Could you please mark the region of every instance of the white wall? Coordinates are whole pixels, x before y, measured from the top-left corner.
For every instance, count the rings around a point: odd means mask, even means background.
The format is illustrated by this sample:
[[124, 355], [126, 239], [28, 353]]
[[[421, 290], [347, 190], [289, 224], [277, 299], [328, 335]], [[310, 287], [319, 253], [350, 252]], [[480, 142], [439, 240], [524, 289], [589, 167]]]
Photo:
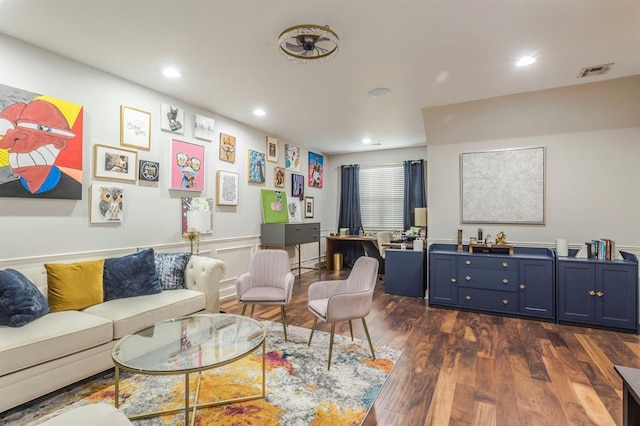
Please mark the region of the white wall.
[[[251, 253], [259, 245], [260, 225], [262, 221], [260, 194], [262, 188], [273, 189], [273, 171], [276, 164], [267, 162], [267, 179], [264, 185], [247, 185], [246, 174], [247, 148], [265, 152], [266, 133], [202, 109], [5, 36], [0, 34], [0, 55], [6, 63], [0, 68], [0, 83], [84, 105], [83, 199], [79, 201], [46, 199], [0, 198], [0, 267], [8, 267], [16, 263], [87, 256], [94, 257], [130, 251], [136, 247], [154, 246], [164, 250], [189, 250], [181, 237], [181, 197], [197, 196], [215, 198], [215, 172], [220, 169], [240, 173], [239, 206], [215, 206], [213, 235], [203, 236], [202, 249], [206, 254], [226, 260], [228, 268], [226, 283], [230, 285], [236, 275], [246, 270]], [[118, 183], [125, 187], [126, 204], [122, 223], [98, 225], [89, 223], [89, 185], [93, 179], [93, 144], [120, 146], [120, 105], [129, 105], [152, 113], [151, 150], [138, 152], [139, 158], [160, 162], [160, 183]], [[171, 142], [173, 138], [205, 146], [206, 182], [204, 191], [198, 192], [169, 190], [169, 164]], [[160, 103], [179, 105], [185, 109], [185, 135], [176, 135], [160, 130]], [[193, 116], [196, 112], [216, 119], [214, 142], [208, 142], [193, 138]], [[237, 144], [236, 162], [232, 164], [218, 160], [219, 132], [235, 135]], [[307, 221], [320, 221], [324, 226], [325, 199], [333, 196], [329, 189], [306, 188], [307, 195], [314, 196], [317, 209], [315, 218]], [[279, 165], [284, 166], [284, 144], [291, 143], [302, 148], [301, 174], [307, 175], [307, 151], [302, 144], [280, 139]], [[291, 177], [286, 172], [286, 193], [291, 194]], [[309, 256], [317, 256], [317, 247], [312, 247]]]

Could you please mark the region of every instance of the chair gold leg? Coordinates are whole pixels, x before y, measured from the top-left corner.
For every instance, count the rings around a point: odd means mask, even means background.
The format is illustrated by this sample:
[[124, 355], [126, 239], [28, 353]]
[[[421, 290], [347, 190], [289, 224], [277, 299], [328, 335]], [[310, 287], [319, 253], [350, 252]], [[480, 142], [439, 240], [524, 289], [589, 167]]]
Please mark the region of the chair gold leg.
[[252, 318], [254, 314], [255, 304], [252, 304], [251, 306], [250, 317]]
[[317, 324], [318, 318], [314, 316], [314, 322], [311, 330], [310, 337], [308, 342], [308, 346], [310, 346], [315, 329], [315, 328]]
[[281, 305], [281, 312], [282, 320], [284, 331], [285, 342], [287, 342], [288, 341], [287, 336], [287, 329], [288, 323], [287, 319], [284, 305]]
[[243, 305], [242, 314], [240, 315], [244, 316], [246, 311], [247, 305], [248, 304], [245, 304]]
[[362, 322], [365, 332], [369, 345], [372, 355], [372, 359], [374, 360], [376, 359], [374, 350], [369, 333], [366, 323], [365, 319], [366, 318], [362, 317]]
[[330, 336], [328, 364], [328, 370], [330, 370], [332, 354], [333, 345], [335, 329], [335, 322], [331, 324], [331, 329]]
[[351, 338], [352, 342], [354, 340], [353, 337], [353, 331], [352, 322], [351, 320], [347, 321], [349, 322], [349, 326]]

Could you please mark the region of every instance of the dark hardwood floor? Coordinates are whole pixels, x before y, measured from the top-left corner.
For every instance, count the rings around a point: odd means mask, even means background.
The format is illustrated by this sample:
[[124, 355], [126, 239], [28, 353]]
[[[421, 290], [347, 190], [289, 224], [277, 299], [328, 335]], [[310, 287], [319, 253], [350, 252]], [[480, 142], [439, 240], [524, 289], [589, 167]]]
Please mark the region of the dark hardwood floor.
[[[401, 357], [381, 391], [363, 425], [622, 425], [622, 381], [613, 368], [614, 364], [640, 368], [640, 337], [632, 334], [497, 316], [428, 307], [426, 300], [384, 294], [384, 281], [379, 279], [367, 323], [374, 344], [386, 344], [403, 350]], [[306, 307], [308, 284], [318, 280], [318, 271], [310, 271], [296, 281], [292, 303], [286, 307], [290, 325], [311, 328], [314, 318]], [[255, 316], [274, 321], [280, 321], [279, 307], [256, 306]], [[241, 314], [241, 306], [232, 298], [221, 301], [221, 310]], [[337, 272], [323, 271], [323, 279], [335, 279], [346, 276], [349, 270]], [[366, 339], [360, 321], [354, 323], [354, 337]], [[336, 333], [348, 335], [348, 323], [336, 325]], [[328, 324], [318, 323], [318, 330], [329, 331]]]

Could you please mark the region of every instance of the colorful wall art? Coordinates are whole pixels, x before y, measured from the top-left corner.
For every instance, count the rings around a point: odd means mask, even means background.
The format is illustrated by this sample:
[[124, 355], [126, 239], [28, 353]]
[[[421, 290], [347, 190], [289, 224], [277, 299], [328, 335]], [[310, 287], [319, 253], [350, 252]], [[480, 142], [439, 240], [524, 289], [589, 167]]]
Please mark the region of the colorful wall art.
[[90, 219], [90, 223], [113, 223], [122, 222], [123, 218], [124, 192], [124, 187], [116, 185], [104, 183], [91, 183]]
[[309, 187], [323, 188], [323, 156], [309, 151], [308, 158], [308, 171]]
[[204, 156], [205, 150], [203, 146], [177, 140], [173, 140], [172, 144], [171, 165], [171, 189], [181, 190], [198, 191], [204, 190], [204, 185], [205, 167]]
[[285, 166], [286, 170], [300, 172], [300, 148], [289, 144], [285, 144], [285, 156], [286, 154], [285, 162]]
[[261, 191], [263, 215], [263, 223], [288, 223], [289, 220], [286, 193], [281, 191], [262, 189]]
[[0, 197], [68, 199], [78, 200], [82, 199], [83, 106], [77, 104], [5, 85], [0, 85]]
[[201, 234], [209, 234], [213, 232], [213, 198], [187, 197], [182, 197], [182, 235], [190, 231], [190, 230], [199, 232]]
[[266, 177], [266, 171], [265, 154], [261, 152], [255, 151], [250, 149], [248, 150], [247, 173], [247, 179], [249, 183], [265, 183]]
[[220, 133], [220, 140], [219, 159], [226, 162], [235, 163], [236, 151], [236, 137], [226, 134]]

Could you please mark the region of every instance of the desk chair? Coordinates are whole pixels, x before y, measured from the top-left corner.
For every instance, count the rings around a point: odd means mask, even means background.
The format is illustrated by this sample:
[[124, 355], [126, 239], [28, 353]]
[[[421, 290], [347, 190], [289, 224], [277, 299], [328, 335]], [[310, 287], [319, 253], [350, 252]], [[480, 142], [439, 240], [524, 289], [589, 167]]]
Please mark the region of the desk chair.
[[380, 266], [380, 274], [385, 274], [385, 252], [388, 247], [385, 247], [384, 244], [391, 242], [393, 236], [393, 232], [377, 232], [377, 245], [381, 259]]

